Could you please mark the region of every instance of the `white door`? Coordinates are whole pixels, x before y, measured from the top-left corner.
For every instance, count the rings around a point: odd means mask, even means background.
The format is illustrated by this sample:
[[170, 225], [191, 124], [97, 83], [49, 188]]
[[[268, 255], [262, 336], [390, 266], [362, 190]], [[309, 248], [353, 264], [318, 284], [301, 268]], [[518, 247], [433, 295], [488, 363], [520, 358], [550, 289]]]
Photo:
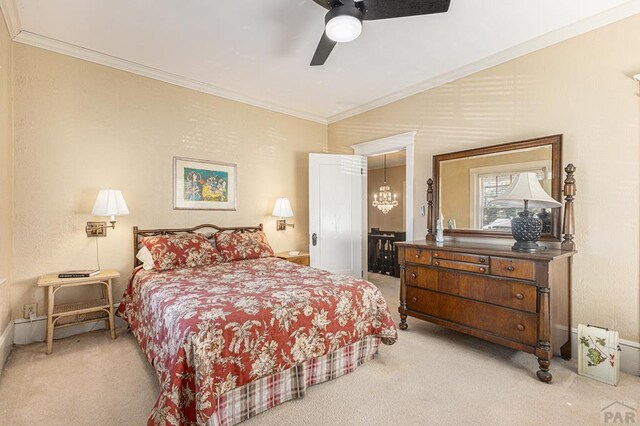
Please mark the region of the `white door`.
[[363, 276], [363, 247], [364, 224], [363, 208], [366, 161], [365, 157], [354, 155], [310, 154], [309, 161], [309, 169], [310, 257], [311, 266], [336, 273], [354, 276], [359, 278]]

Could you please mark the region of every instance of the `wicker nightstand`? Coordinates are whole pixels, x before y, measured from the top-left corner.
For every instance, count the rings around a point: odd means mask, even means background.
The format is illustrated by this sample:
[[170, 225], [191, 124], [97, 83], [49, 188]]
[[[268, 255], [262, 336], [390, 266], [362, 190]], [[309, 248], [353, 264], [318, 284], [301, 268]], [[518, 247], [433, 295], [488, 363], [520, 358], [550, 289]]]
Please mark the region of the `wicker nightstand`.
[[[110, 330], [112, 339], [116, 338], [114, 319], [112, 288], [112, 279], [120, 277], [119, 271], [111, 270], [104, 270], [92, 277], [82, 278], [58, 278], [58, 273], [41, 276], [37, 283], [39, 287], [46, 287], [47, 293], [47, 355], [52, 352], [54, 328], [60, 328], [90, 322], [94, 322], [104, 318], [106, 328]], [[92, 285], [101, 284], [102, 292], [102, 298], [94, 300], [55, 305], [55, 294], [62, 288]]]
[[296, 255], [290, 255], [289, 252], [281, 252], [274, 255], [281, 259], [289, 261], [300, 265], [309, 266], [310, 262], [310, 257], [308, 252], [301, 252]]

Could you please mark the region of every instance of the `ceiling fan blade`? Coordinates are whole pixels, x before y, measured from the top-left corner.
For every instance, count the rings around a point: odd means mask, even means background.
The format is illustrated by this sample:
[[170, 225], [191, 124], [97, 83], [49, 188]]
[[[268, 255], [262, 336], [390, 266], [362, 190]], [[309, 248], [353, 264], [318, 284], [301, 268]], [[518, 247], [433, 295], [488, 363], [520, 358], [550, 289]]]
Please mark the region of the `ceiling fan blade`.
[[319, 66], [324, 64], [337, 43], [328, 37], [325, 32], [322, 37], [320, 41], [310, 64], [312, 66]]
[[[362, 0], [364, 15], [364, 20], [377, 20], [404, 17], [431, 14], [448, 12], [451, 0], [404, 0], [400, 1], [394, 0]], [[316, 0], [317, 3], [321, 0]]]
[[339, 6], [340, 2], [342, 5], [353, 4], [355, 0], [313, 0], [314, 2], [328, 10], [330, 10], [338, 4]]

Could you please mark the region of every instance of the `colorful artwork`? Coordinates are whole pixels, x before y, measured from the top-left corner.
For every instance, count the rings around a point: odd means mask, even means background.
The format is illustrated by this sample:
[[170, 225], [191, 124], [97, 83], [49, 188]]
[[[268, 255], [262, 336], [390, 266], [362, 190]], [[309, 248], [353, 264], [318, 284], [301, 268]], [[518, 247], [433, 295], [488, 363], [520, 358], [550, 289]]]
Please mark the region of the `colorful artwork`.
[[174, 209], [235, 210], [236, 202], [236, 166], [232, 164], [174, 157], [174, 177], [175, 181], [174, 202]]
[[193, 201], [211, 201], [224, 202], [228, 201], [228, 188], [229, 174], [226, 172], [200, 169], [184, 168], [185, 199]]

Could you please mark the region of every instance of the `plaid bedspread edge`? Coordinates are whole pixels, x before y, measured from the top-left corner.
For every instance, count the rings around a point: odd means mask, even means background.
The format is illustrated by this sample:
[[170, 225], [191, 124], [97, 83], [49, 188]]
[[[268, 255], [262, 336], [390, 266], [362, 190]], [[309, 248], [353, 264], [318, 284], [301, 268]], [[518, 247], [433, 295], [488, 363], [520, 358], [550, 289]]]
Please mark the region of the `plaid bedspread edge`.
[[309, 360], [284, 371], [268, 376], [227, 392], [217, 399], [218, 408], [215, 414], [208, 421], [207, 426], [232, 426], [244, 421], [285, 402], [303, 397], [310, 386], [329, 381], [352, 372], [363, 363], [374, 358], [381, 343], [381, 338], [376, 336], [369, 336], [361, 340], [320, 357]]

